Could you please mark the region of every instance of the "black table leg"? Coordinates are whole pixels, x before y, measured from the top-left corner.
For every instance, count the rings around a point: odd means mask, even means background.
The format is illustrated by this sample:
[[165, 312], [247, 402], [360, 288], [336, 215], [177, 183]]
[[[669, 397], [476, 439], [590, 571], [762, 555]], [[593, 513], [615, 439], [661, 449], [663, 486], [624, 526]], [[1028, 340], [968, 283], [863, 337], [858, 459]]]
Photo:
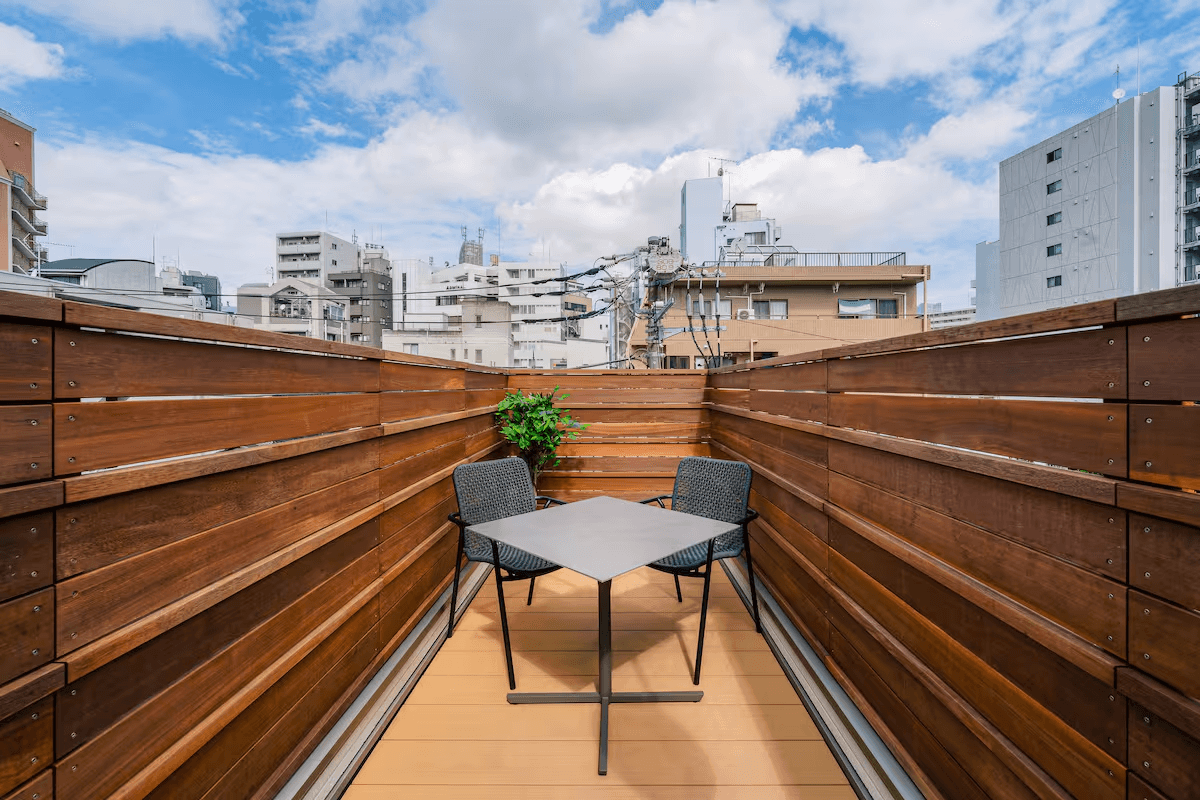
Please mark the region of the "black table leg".
[[612, 692], [611, 581], [599, 582], [598, 593], [599, 618], [598, 641], [599, 671], [596, 692], [580, 692], [508, 693], [507, 699], [510, 704], [599, 703], [601, 712], [599, 739], [598, 774], [607, 775], [609, 727], [609, 706], [614, 703], [676, 702], [699, 702], [703, 696], [703, 691], [647, 692]]

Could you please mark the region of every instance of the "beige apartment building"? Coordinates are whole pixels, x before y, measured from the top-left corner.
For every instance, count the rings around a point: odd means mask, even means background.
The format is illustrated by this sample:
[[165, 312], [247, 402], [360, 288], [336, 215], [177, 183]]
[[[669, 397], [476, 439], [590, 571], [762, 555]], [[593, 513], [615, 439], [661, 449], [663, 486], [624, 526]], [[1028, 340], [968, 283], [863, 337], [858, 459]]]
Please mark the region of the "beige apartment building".
[[46, 236], [47, 224], [36, 216], [36, 212], [46, 210], [47, 200], [34, 189], [34, 129], [0, 109], [0, 210], [3, 214], [3, 223], [0, 228], [7, 231], [10, 244], [2, 248], [3, 254], [0, 258], [0, 271], [30, 274], [47, 258], [46, 251], [36, 237]]
[[[930, 271], [929, 265], [908, 265], [903, 253], [872, 254], [866, 253], [819, 254], [795, 252], [781, 247], [778, 256], [749, 266], [732, 266], [728, 260], [705, 266], [704, 272], [722, 272], [719, 285], [710, 277], [704, 280], [679, 278], [659, 296], [674, 302], [661, 321], [665, 331], [663, 367], [676, 369], [704, 367], [707, 356], [718, 357], [708, 363], [730, 364], [810, 352], [842, 345], [919, 332], [924, 329], [924, 320], [917, 312]], [[646, 321], [637, 319], [631, 341], [631, 353], [646, 347]], [[806, 264], [802, 266], [773, 266], [774, 261]], [[720, 308], [713, 307], [719, 287]]]

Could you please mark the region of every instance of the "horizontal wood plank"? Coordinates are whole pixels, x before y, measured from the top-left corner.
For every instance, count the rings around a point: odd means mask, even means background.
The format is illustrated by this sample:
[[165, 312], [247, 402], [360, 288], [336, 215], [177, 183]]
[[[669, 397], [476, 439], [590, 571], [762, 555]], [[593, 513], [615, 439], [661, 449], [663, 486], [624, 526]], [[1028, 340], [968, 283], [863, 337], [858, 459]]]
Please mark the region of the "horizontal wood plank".
[[53, 329], [47, 326], [0, 322], [0, 352], [4, 352], [5, 366], [0, 373], [0, 401], [47, 401], [51, 399], [53, 388], [52, 381]]

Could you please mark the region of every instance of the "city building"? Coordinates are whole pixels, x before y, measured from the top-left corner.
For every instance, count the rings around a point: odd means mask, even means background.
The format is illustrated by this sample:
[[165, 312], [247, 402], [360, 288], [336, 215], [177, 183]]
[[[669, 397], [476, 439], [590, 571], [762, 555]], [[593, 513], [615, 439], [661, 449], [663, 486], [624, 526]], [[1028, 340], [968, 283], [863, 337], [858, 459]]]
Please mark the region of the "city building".
[[1176, 86], [1163, 86], [1128, 99], [999, 163], [1000, 238], [977, 246], [978, 319], [986, 320], [1172, 287], [1200, 279], [1200, 108], [1200, 76], [1183, 74]]
[[47, 234], [47, 224], [35, 214], [47, 209], [47, 199], [36, 191], [34, 176], [34, 129], [0, 109], [0, 209], [5, 224], [0, 229], [6, 230], [9, 244], [1, 248], [0, 271], [34, 274], [41, 263], [47, 260], [46, 248], [37, 240]]
[[930, 303], [927, 308], [922, 307], [918, 310], [928, 321], [929, 328], [934, 329], [970, 324], [976, 321], [976, 309], [972, 307], [954, 310], [942, 311], [942, 303]]
[[[544, 263], [502, 262], [493, 254], [488, 266], [464, 262], [425, 274], [421, 269], [406, 269], [397, 329], [385, 336], [385, 348], [488, 365], [548, 368], [576, 368], [607, 363], [610, 342], [607, 316], [576, 319], [594, 310], [581, 282], [563, 279], [563, 266]], [[414, 286], [406, 280], [410, 272], [417, 282]], [[480, 350], [484, 361], [473, 362]]]
[[136, 259], [97, 259], [73, 258], [41, 263], [36, 276], [26, 275], [19, 271], [0, 272], [0, 290], [14, 291], [191, 319], [228, 324], [249, 324], [236, 322], [231, 315], [211, 308], [201, 288], [184, 283], [178, 269], [166, 267], [157, 276], [153, 262]]
[[391, 263], [388, 252], [381, 244], [358, 243], [356, 236], [349, 240], [324, 231], [301, 231], [276, 234], [276, 280], [295, 278], [319, 284], [346, 298], [345, 332], [347, 341], [377, 347], [382, 345], [382, 332], [393, 325], [393, 284]]
[[218, 277], [191, 270], [180, 274], [181, 285], [197, 287], [205, 300], [206, 306], [212, 311], [221, 311], [223, 307], [223, 299], [221, 293], [221, 285]]
[[237, 291], [237, 315], [259, 329], [331, 341], [348, 342], [347, 308], [349, 304], [346, 298], [315, 281], [290, 277], [281, 279], [272, 284], [258, 283], [242, 285]]
[[[781, 242], [782, 229], [750, 203], [724, 204], [719, 178], [686, 181], [682, 191], [681, 249], [675, 252], [660, 244], [648, 258], [667, 260], [650, 268], [657, 277], [637, 291], [644, 305], [662, 303], [663, 367], [688, 369], [788, 355], [922, 331], [924, 322], [916, 311], [931, 271], [928, 266], [908, 264], [905, 252], [861, 253], [806, 253]], [[635, 321], [629, 341], [613, 357], [631, 356], [642, 366], [647, 354], [647, 321], [644, 316]]]
[[722, 248], [773, 247], [782, 237], [783, 232], [774, 219], [762, 217], [756, 204], [725, 204], [723, 200], [723, 177], [686, 180], [681, 193], [680, 251], [686, 263], [702, 266], [720, 260]]

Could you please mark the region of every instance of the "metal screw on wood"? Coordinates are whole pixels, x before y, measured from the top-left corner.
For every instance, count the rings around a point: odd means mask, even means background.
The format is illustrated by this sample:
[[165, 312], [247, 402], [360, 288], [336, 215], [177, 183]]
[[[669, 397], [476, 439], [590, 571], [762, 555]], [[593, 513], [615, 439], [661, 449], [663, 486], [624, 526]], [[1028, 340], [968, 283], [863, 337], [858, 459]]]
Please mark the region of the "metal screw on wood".
[[32, 655], [36, 656], [39, 654], [40, 650], [36, 648], [31, 651]]
[[1150, 609], [1147, 608], [1143, 610], [1144, 615], [1149, 615], [1150, 613]]
[[30, 386], [31, 389], [36, 389], [38, 386], [38, 384], [36, 383], [31, 383]]
[[1143, 719], [1144, 723], [1148, 725], [1151, 724], [1151, 718], [1148, 716], [1144, 716]]
[[70, 346], [74, 347], [75, 345], [76, 347], [76, 342], [74, 341], [70, 341]]
[[1147, 527], [1144, 528], [1144, 532], [1146, 533], [1150, 533], [1151, 532], [1151, 528], [1147, 526]]
[[[1108, 459], [1108, 464], [1111, 465], [1115, 462], [1114, 461], [1113, 459]], [[1111, 519], [1110, 522], [1112, 521]]]
[[32, 338], [30, 343], [37, 344], [39, 343], [39, 340], [36, 338]]
[[32, 719], [35, 720], [37, 720], [39, 718], [39, 714], [36, 712], [35, 711], [32, 715]]
[[1148, 768], [1150, 767], [1150, 762], [1148, 761], [1144, 761], [1143, 763], [1143, 767]]
[[1107, 635], [1107, 640], [1111, 642], [1112, 640], [1113, 642], [1113, 636], [1109, 635], [1108, 637]]
[[32, 426], [36, 426], [39, 424], [37, 419], [33, 419], [29, 421]]
[[71, 732], [70, 737], [72, 739], [78, 738], [77, 737], [77, 733], [75, 732]]
[[1108, 388], [1112, 388], [1114, 387], [1114, 383], [1113, 382], [1109, 382], [1108, 384]]
[[1106, 563], [1109, 565], [1112, 565], [1113, 563], [1113, 559], [1109, 558], [1110, 559], [1106, 559]]
[[37, 571], [33, 571], [30, 573], [31, 577], [32, 577], [36, 578], [38, 574]]
[[1143, 385], [1147, 387], [1150, 386], [1150, 382], [1151, 381], [1147, 380], [1143, 382]]
[[1144, 342], [1149, 342], [1150, 340], [1150, 336], [1145, 336], [1144, 338]]
[[1108, 342], [1109, 345], [1113, 345], [1114, 344], [1114, 340], [1113, 339], [1109, 339]]
[[35, 462], [30, 464], [30, 468], [32, 469], [36, 469], [38, 468], [38, 464]]
[[73, 457], [69, 457], [68, 461], [70, 462], [68, 463], [75, 463], [75, 460], [77, 460]]
[[76, 382], [74, 381], [69, 381], [68, 384], [70, 387], [74, 387], [76, 386]]
[[77, 637], [77, 633], [76, 632], [73, 632], [70, 634], [70, 638], [73, 639]]
[[1114, 419], [1113, 415], [1108, 415], [1107, 419], [1109, 420], [1107, 421], [1113, 421]]
[[1146, 461], [1145, 464], [1146, 467], [1152, 467], [1152, 462], [1150, 461]]
[[1108, 599], [1114, 599], [1114, 594], [1110, 593], [1108, 595]]
[[1150, 660], [1151, 657], [1150, 654], [1144, 652], [1143, 657], [1146, 660]]
[[78, 691], [73, 689], [70, 693], [71, 696], [76, 696], [77, 692]]
[[1145, 578], [1149, 578], [1151, 577], [1151, 573], [1149, 572], [1145, 572], [1144, 575]]
[[33, 609], [34, 612], [40, 612], [41, 608], [41, 606], [39, 605], [35, 605]]
[[38, 763], [38, 758], [35, 756], [30, 759], [30, 764], [34, 764]]
[[68, 421], [75, 421], [75, 416], [73, 415], [68, 415]]
[[71, 765], [71, 771], [77, 771], [77, 765]]
[[1151, 424], [1153, 420], [1151, 419], [1153, 418], [1146, 418], [1146, 422], [1147, 424]]

